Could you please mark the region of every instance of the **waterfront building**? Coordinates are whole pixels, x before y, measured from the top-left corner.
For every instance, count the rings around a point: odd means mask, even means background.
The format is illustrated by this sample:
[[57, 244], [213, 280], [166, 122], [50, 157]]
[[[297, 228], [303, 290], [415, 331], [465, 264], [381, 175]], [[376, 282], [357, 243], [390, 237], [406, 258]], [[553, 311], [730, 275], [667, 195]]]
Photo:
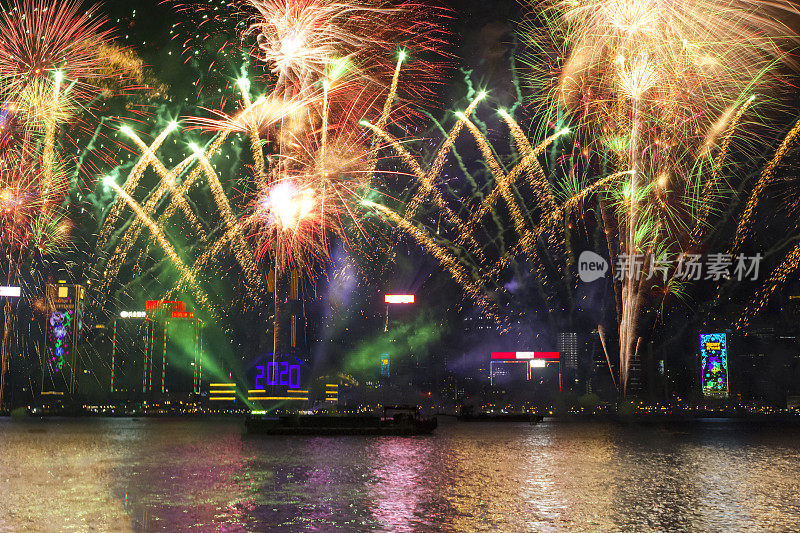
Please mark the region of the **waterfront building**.
[[200, 393], [204, 379], [203, 372], [203, 357], [202, 321], [187, 309], [183, 301], [147, 301], [145, 311], [123, 311], [113, 320], [110, 391], [117, 397], [127, 399], [160, 397], [168, 394], [181, 395]]
[[44, 336], [44, 347], [40, 350], [41, 384], [40, 394], [44, 397], [57, 397], [61, 400], [70, 398], [76, 393], [76, 381], [79, 370], [78, 349], [82, 331], [84, 288], [80, 285], [69, 285], [63, 282], [56, 284], [47, 284], [46, 289], [46, 306]]

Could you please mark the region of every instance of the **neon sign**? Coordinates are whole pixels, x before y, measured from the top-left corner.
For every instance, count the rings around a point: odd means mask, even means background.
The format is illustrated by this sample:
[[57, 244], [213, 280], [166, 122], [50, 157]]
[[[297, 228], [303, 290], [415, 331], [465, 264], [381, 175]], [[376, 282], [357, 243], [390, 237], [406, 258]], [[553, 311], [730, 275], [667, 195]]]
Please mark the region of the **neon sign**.
[[0, 297], [20, 297], [21, 293], [21, 288], [13, 286], [0, 286]]
[[297, 389], [300, 385], [300, 364], [291, 364], [285, 362], [269, 362], [265, 365], [259, 365], [255, 368], [259, 371], [255, 379], [255, 389], [263, 389], [267, 386], [274, 386], [285, 385]]
[[521, 352], [491, 352], [491, 359], [496, 360], [522, 360], [545, 359], [560, 359], [560, 352], [539, 352], [523, 351]]
[[403, 295], [387, 294], [384, 298], [385, 303], [390, 304], [406, 304], [415, 303], [415, 295]]
[[721, 397], [728, 397], [727, 339], [726, 333], [712, 333], [710, 334], [700, 334], [701, 379], [702, 389], [704, 396]]

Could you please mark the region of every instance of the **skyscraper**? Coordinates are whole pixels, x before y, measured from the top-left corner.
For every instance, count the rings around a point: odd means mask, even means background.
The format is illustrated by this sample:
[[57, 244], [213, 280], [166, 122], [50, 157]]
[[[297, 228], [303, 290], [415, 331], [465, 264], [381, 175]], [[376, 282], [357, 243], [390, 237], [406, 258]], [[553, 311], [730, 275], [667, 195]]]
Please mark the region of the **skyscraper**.
[[188, 393], [200, 393], [203, 377], [203, 358], [202, 321], [195, 317], [194, 312], [188, 311], [184, 302], [155, 300], [146, 302], [146, 344], [143, 373], [142, 389], [145, 394]]
[[41, 395], [64, 396], [71, 397], [75, 392], [75, 385], [77, 373], [77, 347], [82, 328], [82, 317], [84, 290], [82, 286], [61, 283], [46, 285], [46, 300], [48, 312], [45, 317], [45, 329], [44, 348], [40, 353], [40, 361], [42, 374], [41, 387]]
[[113, 320], [110, 387], [111, 394], [122, 395], [127, 399], [138, 397], [145, 393], [147, 389], [148, 369], [146, 363], [148, 359], [148, 343], [153, 325], [144, 312], [133, 312], [123, 311]]
[[561, 359], [565, 372], [573, 371], [577, 370], [579, 353], [578, 336], [577, 332], [560, 332], [558, 338], [558, 350], [561, 355]]

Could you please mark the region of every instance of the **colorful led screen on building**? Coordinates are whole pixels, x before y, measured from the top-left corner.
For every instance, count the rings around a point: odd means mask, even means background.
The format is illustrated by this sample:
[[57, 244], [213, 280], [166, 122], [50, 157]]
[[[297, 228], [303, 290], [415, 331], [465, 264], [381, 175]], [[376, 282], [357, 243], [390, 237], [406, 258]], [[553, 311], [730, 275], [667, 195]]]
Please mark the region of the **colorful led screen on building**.
[[72, 394], [74, 390], [77, 374], [76, 365], [80, 360], [77, 356], [76, 349], [81, 337], [82, 325], [82, 310], [83, 288], [79, 285], [59, 284], [48, 284], [46, 290], [46, 302], [49, 309], [44, 318], [44, 349], [40, 352], [41, 376], [41, 391]]
[[64, 368], [65, 359], [69, 355], [69, 351], [72, 347], [70, 341], [73, 317], [73, 311], [69, 310], [65, 311], [55, 310], [50, 317], [48, 324], [48, 348], [49, 364], [51, 371], [56, 373], [61, 372]]
[[390, 373], [390, 358], [388, 352], [380, 355], [380, 375], [384, 377], [389, 377]]
[[727, 333], [710, 333], [700, 335], [701, 382], [703, 395], [713, 397], [727, 397], [729, 391], [728, 374]]

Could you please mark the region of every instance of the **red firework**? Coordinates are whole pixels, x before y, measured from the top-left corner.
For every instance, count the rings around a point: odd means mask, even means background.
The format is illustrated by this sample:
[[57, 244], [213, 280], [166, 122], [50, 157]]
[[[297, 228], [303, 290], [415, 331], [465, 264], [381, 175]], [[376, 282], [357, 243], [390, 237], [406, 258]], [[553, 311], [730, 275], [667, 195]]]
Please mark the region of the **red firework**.
[[7, 97], [18, 94], [27, 86], [42, 78], [52, 79], [53, 71], [61, 70], [66, 78], [73, 80], [83, 80], [97, 75], [103, 71], [106, 61], [98, 51], [110, 32], [103, 28], [105, 20], [97, 15], [96, 7], [85, 8], [80, 0], [66, 0], [59, 2], [43, 0], [13, 0], [9, 9], [3, 11], [0, 17], [0, 33], [3, 37], [0, 41], [0, 81]]

